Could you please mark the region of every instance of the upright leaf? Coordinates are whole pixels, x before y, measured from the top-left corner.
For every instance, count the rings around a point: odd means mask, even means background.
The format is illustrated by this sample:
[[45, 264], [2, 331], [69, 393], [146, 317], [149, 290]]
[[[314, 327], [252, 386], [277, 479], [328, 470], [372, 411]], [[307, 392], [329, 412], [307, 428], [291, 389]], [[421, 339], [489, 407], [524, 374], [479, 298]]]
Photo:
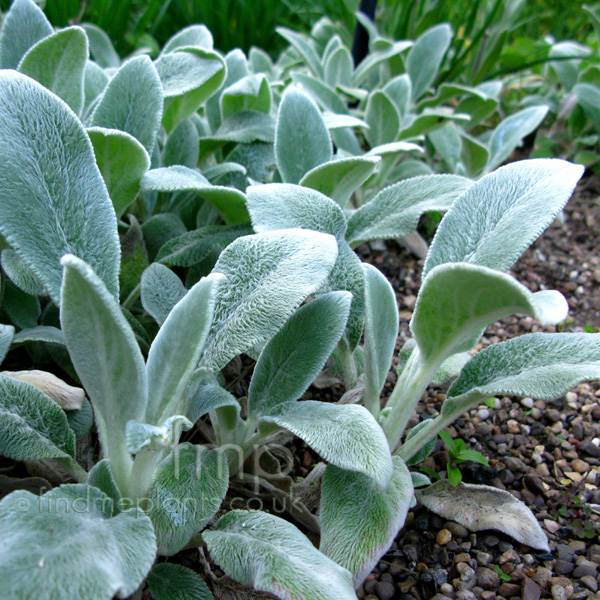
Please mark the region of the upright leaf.
[[194, 168], [198, 165], [199, 151], [199, 136], [198, 131], [191, 119], [185, 119], [178, 124], [168, 138], [163, 153], [163, 166], [182, 165], [190, 168]]
[[235, 356], [270, 338], [307, 296], [317, 291], [325, 281], [337, 259], [337, 243], [333, 237], [317, 232], [296, 229], [270, 232], [240, 238], [225, 248], [212, 272], [223, 273], [227, 277], [218, 294], [214, 320], [201, 364], [208, 370], [219, 370]]
[[202, 530], [219, 509], [227, 491], [229, 483], [228, 464], [225, 456], [219, 449], [212, 450], [186, 443], [176, 447], [172, 453], [159, 464], [149, 495], [149, 507], [146, 512], [152, 520], [156, 531], [159, 553], [166, 555], [173, 555], [183, 548], [194, 534]]
[[1, 364], [9, 350], [14, 337], [15, 331], [14, 327], [10, 325], [0, 325], [0, 362]]
[[250, 415], [257, 416], [267, 414], [279, 404], [299, 399], [321, 370], [344, 332], [350, 308], [351, 296], [346, 292], [333, 292], [318, 297], [299, 309], [266, 345], [261, 354], [254, 370], [248, 394], [248, 410]]
[[278, 167], [284, 181], [291, 183], [298, 183], [303, 176], [315, 167], [331, 160], [332, 154], [332, 145], [329, 133], [319, 110], [310, 97], [294, 87], [289, 87], [285, 93], [281, 102], [279, 109], [275, 139], [275, 153]]
[[213, 47], [213, 38], [209, 29], [204, 25], [191, 25], [182, 29], [168, 40], [161, 51], [161, 55], [173, 51], [179, 48], [183, 48], [191, 46], [195, 46], [211, 50]]
[[426, 175], [406, 179], [383, 189], [376, 196], [353, 213], [348, 221], [347, 242], [353, 246], [376, 239], [391, 239], [405, 236], [415, 230], [422, 214], [432, 211], [447, 211], [454, 201], [474, 184], [471, 180], [455, 175]]
[[143, 274], [141, 280], [141, 300], [144, 308], [155, 320], [160, 326], [164, 323], [174, 306], [187, 294], [187, 290], [177, 275], [168, 268], [161, 264], [157, 263], [153, 263]]
[[248, 188], [247, 204], [255, 231], [259, 233], [269, 231], [297, 228], [314, 230], [333, 235], [339, 240], [343, 241], [346, 228], [346, 218], [340, 206], [319, 192], [296, 185], [288, 184], [267, 184], [258, 186], [252, 186]]
[[0, 75], [0, 94], [4, 100], [0, 109], [0, 198], [0, 231], [44, 285], [56, 304], [60, 304], [60, 289], [62, 274], [60, 259], [64, 254], [73, 253], [89, 263], [113, 295], [118, 297], [119, 245], [114, 210], [96, 163], [90, 142], [81, 123], [67, 105], [39, 84], [21, 74], [4, 70]]
[[430, 28], [421, 35], [409, 51], [407, 59], [407, 69], [412, 85], [412, 94], [413, 100], [418, 100], [434, 82], [445, 54], [451, 42], [452, 36], [452, 28], [446, 22]]
[[486, 168], [486, 172], [491, 172], [504, 162], [525, 137], [537, 129], [544, 119], [548, 111], [548, 106], [533, 106], [517, 112], [504, 119], [494, 130], [490, 139], [489, 148], [490, 155]]
[[143, 421], [146, 407], [147, 387], [144, 361], [133, 332], [122, 313], [119, 305], [90, 267], [80, 259], [70, 255], [62, 258], [65, 271], [62, 291], [61, 324], [71, 359], [79, 377], [94, 407], [100, 438], [111, 462], [115, 479], [124, 495], [128, 489], [130, 459], [125, 447], [124, 433], [126, 423], [130, 420]]
[[85, 31], [89, 41], [90, 53], [96, 63], [104, 69], [113, 68], [118, 68], [121, 62], [119, 57], [115, 50], [109, 37], [101, 28], [91, 23], [84, 23], [82, 26]]
[[321, 536], [320, 551], [353, 574], [354, 586], [358, 587], [367, 577], [380, 559], [388, 550], [405, 521], [413, 496], [413, 486], [410, 474], [404, 463], [398, 456], [393, 456], [394, 473], [388, 487], [383, 491], [369, 478], [362, 474], [343, 470], [331, 465], [327, 466], [322, 484], [320, 520], [321, 524]]
[[435, 266], [449, 262], [469, 262], [500, 270], [508, 270], [529, 245], [548, 227], [567, 202], [577, 182], [583, 173], [584, 167], [556, 159], [533, 159], [509, 164], [482, 178], [454, 203], [438, 228], [424, 267], [423, 277]]
[[0, 259], [4, 272], [15, 285], [28, 294], [35, 296], [47, 295], [43, 285], [37, 277], [18, 254], [9, 248], [2, 251]]
[[163, 108], [163, 93], [160, 79], [156, 69], [148, 56], [142, 55], [126, 61], [110, 81], [94, 111], [91, 117], [91, 125], [111, 129], [116, 129], [128, 133], [134, 137], [143, 145], [147, 152], [151, 155], [161, 123]]
[[54, 30], [43, 12], [33, 0], [14, 0], [8, 13], [4, 16], [0, 38], [0, 69], [16, 69], [25, 53], [40, 40], [52, 34]]
[[322, 600], [355, 600], [351, 574], [316, 549], [309, 540], [292, 524], [276, 516], [261, 512], [236, 510], [228, 513], [220, 519], [214, 531], [207, 531], [203, 535], [212, 558], [230, 577], [243, 584], [251, 586], [255, 589], [272, 593], [283, 600], [302, 600], [308, 598], [318, 598]]
[[471, 350], [485, 327], [499, 319], [517, 313], [531, 315], [543, 324], [557, 324], [566, 318], [568, 311], [568, 303], [558, 291], [531, 292], [509, 275], [482, 266], [465, 263], [452, 263], [438, 266], [427, 275], [420, 290], [410, 327], [419, 347], [423, 361], [435, 361], [446, 358], [452, 354]]
[[146, 150], [138, 140], [129, 134], [115, 129], [107, 129], [100, 127], [86, 129], [93, 146], [97, 164], [106, 185], [117, 216], [121, 217], [136, 198], [140, 191], [141, 179], [150, 166], [150, 158]]
[[364, 358], [365, 387], [364, 400], [365, 406], [374, 414], [378, 414], [380, 395], [386, 380], [392, 361], [398, 334], [399, 318], [397, 303], [394, 291], [389, 282], [377, 268], [366, 263], [362, 265], [364, 271], [365, 289], [365, 313]]
[[186, 408], [180, 405], [183, 393], [194, 370], [197, 366], [212, 320], [217, 289], [224, 278], [221, 274], [211, 274], [193, 286], [181, 300], [172, 308], [152, 344], [149, 351], [146, 367], [148, 383], [148, 405], [146, 418], [148, 422], [157, 424], [174, 414], [179, 414]]
[[19, 64], [18, 71], [34, 79], [65, 101], [76, 114], [80, 114], [83, 107], [84, 95], [84, 74], [88, 56], [88, 41], [84, 31], [79, 27], [67, 27], [41, 40], [27, 52]]
[[319, 165], [304, 175], [300, 182], [301, 186], [313, 189], [329, 197], [343, 208], [345, 208], [351, 196], [373, 173], [382, 160], [378, 156], [368, 157], [364, 156], [344, 158]]
[[135, 592], [151, 569], [156, 553], [156, 541], [151, 521], [140, 509], [130, 509], [113, 516], [111, 510], [112, 500], [100, 491], [88, 485], [63, 485], [41, 496], [24, 491], [13, 492], [0, 502], [0, 572], [3, 582], [0, 599], [33, 598], [40, 600], [53, 600], [57, 598], [85, 598], [89, 600], [109, 600], [114, 597], [125, 598]]
[[383, 90], [379, 90], [370, 95], [366, 107], [365, 119], [369, 127], [365, 135], [371, 147], [394, 142], [400, 128], [400, 116], [395, 105], [387, 94]]
[[317, 53], [311, 44], [306, 39], [304, 35], [285, 27], [277, 27], [276, 29], [277, 33], [286, 39], [297, 51], [304, 60], [306, 64], [315, 76], [321, 79], [323, 78], [323, 69]]
[[244, 77], [225, 89], [221, 95], [221, 109], [223, 120], [238, 112], [246, 110], [252, 110], [269, 114], [271, 107], [271, 90], [267, 78], [261, 74], [255, 74]]

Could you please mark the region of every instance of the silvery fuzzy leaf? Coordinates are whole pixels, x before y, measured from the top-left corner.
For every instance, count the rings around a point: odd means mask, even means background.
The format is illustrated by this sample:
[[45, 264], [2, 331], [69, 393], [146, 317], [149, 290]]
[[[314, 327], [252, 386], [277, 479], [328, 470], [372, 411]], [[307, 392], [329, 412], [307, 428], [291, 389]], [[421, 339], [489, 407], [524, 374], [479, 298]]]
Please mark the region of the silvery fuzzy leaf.
[[305, 400], [298, 402], [288, 402], [280, 404], [267, 415], [262, 417], [264, 421], [275, 424], [286, 429], [303, 440], [328, 462], [343, 469], [364, 474], [369, 477], [381, 488], [385, 489], [389, 483], [393, 469], [388, 443], [381, 428], [370, 412], [360, 405], [352, 404], [341, 405], [309, 400]]
[[250, 415], [259, 416], [267, 414], [281, 403], [298, 400], [321, 370], [344, 332], [350, 309], [351, 295], [346, 292], [333, 292], [318, 297], [296, 311], [279, 331], [269, 341], [263, 350], [255, 367], [248, 394], [248, 411]]
[[257, 233], [295, 228], [306, 229], [330, 234], [336, 237], [339, 241], [343, 241], [346, 230], [346, 219], [343, 211], [339, 205], [329, 198], [317, 191], [299, 185], [274, 183], [256, 186], [250, 186], [247, 191], [247, 205], [254, 229]]
[[172, 308], [151, 345], [146, 362], [146, 371], [148, 383], [148, 403], [146, 417], [149, 422], [156, 423], [172, 414], [183, 412], [186, 408], [183, 404], [183, 395], [192, 374], [197, 366], [212, 323], [218, 289], [224, 283], [225, 277], [217, 273], [213, 273], [197, 282], [178, 303]]
[[155, 320], [160, 326], [164, 323], [173, 308], [188, 292], [179, 278], [176, 274], [164, 265], [157, 263], [153, 263], [144, 271], [141, 281], [141, 300], [144, 308]]
[[384, 85], [383, 89], [396, 106], [401, 117], [404, 118], [409, 112], [412, 100], [412, 83], [408, 72], [393, 78]]
[[365, 306], [364, 363], [365, 406], [372, 412], [378, 414], [380, 395], [391, 366], [398, 333], [399, 321], [399, 316], [396, 298], [392, 287], [383, 274], [375, 267], [366, 263], [362, 265], [364, 273], [365, 289]]
[[324, 600], [356, 600], [350, 573], [317, 550], [306, 536], [290, 523], [276, 516], [261, 512], [236, 510], [228, 513], [219, 520], [215, 530], [202, 533], [212, 558], [231, 578], [255, 589], [272, 593], [282, 600], [302, 600], [309, 598]]
[[120, 455], [120, 470], [113, 473], [122, 492], [129, 488], [127, 468], [131, 462], [125, 446], [124, 434], [126, 423], [130, 420], [144, 421], [147, 398], [147, 386], [144, 360], [132, 330], [122, 313], [120, 306], [88, 264], [71, 255], [63, 257], [64, 272], [62, 292], [61, 324], [71, 359], [79, 377], [94, 407], [100, 437], [103, 445], [111, 450], [111, 456]]
[[461, 482], [454, 488], [448, 480], [440, 480], [429, 487], [415, 492], [418, 500], [430, 510], [446, 519], [452, 519], [472, 531], [495, 529], [512, 537], [521, 543], [536, 549], [548, 552], [550, 551], [547, 538], [530, 509], [508, 492], [484, 485], [466, 484]]
[[19, 255], [13, 249], [6, 249], [1, 252], [0, 259], [2, 268], [11, 281], [25, 293], [36, 296], [46, 295], [45, 288], [38, 278]]
[[364, 156], [366, 157], [377, 156], [382, 157], [391, 156], [407, 152], [416, 152], [423, 154], [423, 148], [414, 143], [406, 142], [391, 142], [393, 143], [384, 144], [370, 149]]
[[0, 600], [13, 600], [17, 598], [35, 598], [39, 600], [54, 600], [58, 598], [85, 598], [89, 600], [111, 600], [114, 596], [125, 599], [138, 588], [151, 568], [156, 556], [155, 534], [150, 520], [140, 509], [131, 509], [112, 516], [112, 500], [96, 488], [86, 485], [63, 485], [40, 497], [25, 491], [14, 492], [0, 501], [0, 572], [3, 583], [0, 593]]
[[318, 108], [311, 98], [303, 92], [292, 86], [287, 89], [280, 104], [279, 108], [275, 138], [275, 153], [278, 168], [284, 182], [298, 183], [304, 175], [317, 166], [330, 161], [332, 157], [332, 143], [329, 133]]
[[298, 185], [318, 191], [331, 199], [344, 209], [351, 196], [373, 173], [382, 160], [377, 156], [371, 157], [354, 157], [344, 158], [319, 165], [304, 175]]
[[4, 15], [0, 37], [0, 69], [16, 69], [25, 53], [39, 41], [53, 33], [53, 28], [43, 12], [33, 0], [14, 0], [11, 5], [10, 10]]
[[106, 185], [117, 216], [121, 217], [136, 198], [140, 190], [141, 180], [143, 176], [150, 167], [150, 158], [144, 146], [134, 137], [126, 132], [115, 129], [108, 129], [101, 127], [87, 128], [87, 133], [93, 146], [97, 164]]
[[174, 213], [161, 213], [151, 217], [143, 223], [142, 229], [145, 245], [147, 249], [149, 259], [155, 261], [158, 252], [164, 244], [170, 240], [186, 233], [187, 229], [179, 216]]
[[321, 80], [302, 72], [293, 71], [291, 74], [292, 80], [295, 84], [300, 84], [302, 87], [321, 108], [337, 115], [350, 115], [349, 111], [345, 103], [336, 90]]
[[156, 533], [159, 553], [165, 555], [173, 555], [183, 548], [194, 534], [202, 530], [213, 517], [221, 505], [227, 491], [229, 483], [228, 463], [225, 454], [219, 450], [207, 450], [203, 447], [185, 443], [176, 447], [172, 453], [159, 463], [154, 480], [149, 492], [149, 506], [146, 511], [153, 523]]
[[65, 101], [76, 114], [81, 114], [84, 100], [84, 74], [88, 57], [88, 41], [84, 31], [79, 27], [67, 27], [39, 41], [30, 49], [19, 63], [18, 71], [32, 78]]
[[224, 407], [232, 407], [239, 415], [240, 409], [240, 405], [238, 401], [235, 397], [219, 384], [214, 375], [200, 377], [196, 390], [189, 403], [187, 415], [191, 422], [195, 423], [198, 419], [208, 413]]
[[477, 353], [465, 367], [450, 389], [442, 413], [466, 410], [489, 396], [502, 395], [517, 395], [549, 400], [561, 397], [580, 382], [600, 379], [600, 334], [562, 333], [553, 334], [533, 333], [493, 345]]
[[489, 152], [486, 146], [476, 139], [465, 132], [461, 130], [461, 150], [460, 157], [461, 161], [465, 167], [468, 176], [473, 177], [479, 173], [485, 166], [489, 159]]
[[353, 86], [358, 87], [381, 65], [392, 58], [400, 54], [413, 46], [413, 41], [398, 41], [386, 47], [369, 53], [361, 63], [355, 69], [352, 82]]
[[163, 113], [163, 92], [159, 75], [151, 60], [148, 56], [142, 55], [131, 59], [123, 64], [109, 82], [93, 112], [90, 119], [91, 126], [123, 131], [135, 137], [144, 147], [148, 154], [152, 153], [160, 126]]
[[480, 179], [454, 203], [439, 226], [424, 267], [423, 277], [437, 265], [452, 262], [468, 262], [504, 271], [509, 269], [530, 244], [548, 227], [567, 202], [577, 182], [582, 175], [584, 168], [558, 159], [533, 159], [509, 164]]
[[543, 121], [549, 110], [547, 106], [532, 106], [512, 114], [501, 122], [493, 131], [489, 144], [490, 157], [486, 166], [486, 172], [491, 172], [504, 162], [527, 135], [536, 130]]
[[0, 113], [0, 159], [2, 178], [0, 185], [0, 230], [12, 247], [41, 281], [56, 304], [60, 304], [60, 290], [62, 275], [60, 260], [64, 254], [74, 253], [90, 263], [113, 295], [118, 297], [118, 278], [120, 250], [114, 210], [94, 158], [91, 144], [79, 120], [64, 102], [36, 82], [13, 71], [3, 71], [0, 75], [0, 93], [4, 99]]
[[395, 105], [388, 95], [383, 90], [378, 90], [369, 95], [365, 113], [365, 120], [370, 128], [365, 132], [365, 136], [371, 147], [375, 147], [385, 144], [394, 142], [400, 128], [400, 115]]
[[213, 186], [199, 171], [182, 166], [172, 166], [153, 169], [147, 172], [142, 179], [141, 184], [142, 191], [171, 192], [194, 192], [211, 203], [223, 218], [227, 224], [234, 224], [247, 222], [249, 218], [245, 203], [247, 198], [243, 193], [234, 188], [222, 186]]
[[75, 435], [76, 439], [79, 440], [89, 433], [94, 423], [94, 416], [93, 409], [89, 400], [85, 398], [81, 409], [77, 411], [68, 411], [66, 414], [69, 426]]
[[333, 236], [301, 229], [292, 229], [239, 237], [222, 252], [212, 272], [226, 274], [227, 280], [219, 289], [215, 311], [215, 316], [201, 365], [211, 371], [219, 370], [235, 356], [269, 339], [291, 315], [305, 298], [318, 290], [327, 279], [337, 257], [337, 244]]
[[0, 362], [1, 364], [8, 352], [13, 341], [15, 332], [14, 326], [1, 324], [0, 327]]
[[444, 126], [430, 133], [428, 136], [436, 151], [445, 163], [450, 171], [454, 173], [458, 171], [460, 165], [462, 146], [462, 138], [456, 125], [452, 122], [447, 122]]
[[182, 29], [167, 40], [161, 51], [161, 55], [173, 51], [179, 48], [183, 48], [195, 46], [209, 50], [213, 50], [213, 37], [209, 29], [204, 25], [191, 25]]
[[112, 514], [115, 515], [121, 512], [122, 504], [122, 497], [111, 471], [109, 459], [103, 459], [96, 463], [90, 471], [87, 478], [86, 483], [98, 489], [109, 497], [113, 501], [112, 506]]
[[354, 247], [362, 242], [378, 239], [389, 239], [403, 237], [415, 230], [422, 213], [433, 211], [444, 211], [449, 209], [453, 202], [474, 184], [471, 180], [455, 175], [425, 175], [404, 180], [383, 189], [371, 200], [354, 212], [348, 221], [347, 242]]
[[168, 166], [181, 165], [192, 169], [197, 167], [199, 156], [199, 136], [198, 131], [191, 119], [183, 119], [175, 128], [172, 133], [168, 136], [163, 153], [163, 166], [168, 167]]
[[94, 102], [98, 99], [105, 89], [108, 83], [109, 79], [104, 70], [91, 60], [87, 60], [84, 75], [84, 107], [82, 113], [85, 122], [87, 122], [87, 117]]
[[133, 454], [137, 454], [144, 449], [155, 450], [171, 447], [178, 443], [181, 432], [189, 430], [193, 425], [187, 418], [181, 415], [175, 415], [165, 420], [160, 426], [156, 426], [132, 420], [127, 422], [125, 431], [126, 443], [128, 451]]
[[75, 437], [70, 429], [64, 412], [58, 405], [38, 388], [30, 383], [16, 379], [0, 373], [0, 428], [2, 432], [0, 436], [0, 454], [16, 460], [33, 460], [45, 458], [73, 458], [75, 450]]
[[179, 47], [172, 51], [161, 55], [155, 63], [163, 88], [166, 101], [163, 119], [163, 125], [169, 134], [179, 122], [195, 113], [202, 103], [212, 96], [222, 85], [226, 75], [225, 61], [217, 52], [196, 46]]
[[277, 27], [276, 29], [277, 33], [286, 39], [300, 55], [304, 60], [306, 64], [312, 72], [314, 76], [322, 80], [324, 75], [322, 64], [316, 51], [306, 38], [305, 35], [297, 32], [285, 27]]
[[352, 75], [354, 70], [354, 66], [352, 56], [349, 50], [344, 46], [340, 46], [327, 57], [324, 67], [324, 78], [326, 83], [334, 88], [339, 84], [350, 86], [352, 82]]
[[205, 583], [196, 572], [179, 564], [165, 563], [159, 563], [153, 568], [148, 577], [148, 583], [151, 593], [155, 600], [214, 600], [214, 597]]
[[425, 108], [419, 115], [409, 114], [404, 120], [398, 136], [400, 140], [405, 140], [414, 138], [431, 132], [442, 127], [447, 121], [453, 121], [462, 124], [470, 123], [471, 117], [467, 114], [455, 112], [452, 108], [442, 106], [434, 108]]
[[243, 224], [239, 225], [211, 225], [185, 233], [168, 241], [161, 248], [157, 256], [157, 261], [167, 265], [186, 267], [191, 266], [206, 259], [215, 251], [219, 253], [231, 243], [240, 237], [252, 234], [254, 229], [249, 225]]
[[225, 119], [240, 111], [255, 111], [269, 114], [271, 109], [272, 97], [270, 85], [266, 77], [261, 74], [253, 74], [242, 78], [223, 90], [220, 97], [222, 119]]
[[423, 361], [445, 360], [450, 355], [471, 350], [485, 327], [502, 318], [516, 313], [529, 315], [535, 318], [542, 324], [557, 324], [566, 318], [569, 306], [561, 293], [554, 291], [531, 292], [509, 275], [484, 267], [467, 263], [447, 263], [432, 270], [425, 279], [419, 293], [410, 325], [410, 329], [418, 345]]
[[320, 551], [353, 574], [354, 587], [358, 587], [362, 583], [389, 548], [403, 525], [413, 496], [413, 487], [411, 475], [399, 456], [393, 457], [394, 473], [388, 487], [382, 491], [373, 480], [360, 473], [343, 470], [328, 464], [322, 483], [320, 517], [321, 527], [321, 536]]
[[35, 296], [30, 295], [24, 292], [13, 284], [10, 280], [5, 280], [4, 285], [2, 304], [2, 310], [9, 318], [12, 323], [18, 327], [24, 329], [29, 329], [36, 328], [41, 314], [41, 307], [39, 299]]
[[452, 36], [452, 29], [449, 24], [443, 23], [428, 29], [417, 39], [408, 53], [406, 67], [412, 83], [412, 94], [413, 100], [419, 99], [434, 82], [445, 54], [451, 42]]
[[82, 25], [89, 40], [90, 53], [95, 62], [104, 69], [117, 68], [121, 65], [121, 61], [112, 44], [111, 40], [104, 30], [97, 26], [91, 23], [86, 23]]

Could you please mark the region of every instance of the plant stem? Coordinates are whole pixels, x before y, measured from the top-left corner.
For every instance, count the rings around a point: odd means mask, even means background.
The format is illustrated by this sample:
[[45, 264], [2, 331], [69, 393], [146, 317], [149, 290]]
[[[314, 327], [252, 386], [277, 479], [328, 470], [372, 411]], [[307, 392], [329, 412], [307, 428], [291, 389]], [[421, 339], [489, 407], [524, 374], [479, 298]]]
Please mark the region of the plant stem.
[[345, 339], [343, 337], [338, 344], [338, 348], [342, 367], [344, 385], [346, 390], [353, 389], [356, 385], [358, 379], [358, 375], [356, 363], [354, 355]]
[[131, 309], [139, 297], [141, 292], [141, 283], [139, 283], [131, 292], [124, 302], [122, 303], [122, 307], [128, 310], [132, 310]]
[[424, 365], [422, 364], [419, 351], [415, 348], [409, 358], [399, 378], [389, 399], [385, 410], [380, 417], [380, 423], [386, 435], [391, 450], [394, 451], [398, 446], [408, 422], [415, 410], [419, 401], [437, 369], [437, 363]]
[[163, 450], [144, 448], [137, 454], [133, 464], [131, 479], [131, 488], [133, 499], [138, 500], [142, 499], [146, 497], [153, 480], [157, 465], [163, 455]]

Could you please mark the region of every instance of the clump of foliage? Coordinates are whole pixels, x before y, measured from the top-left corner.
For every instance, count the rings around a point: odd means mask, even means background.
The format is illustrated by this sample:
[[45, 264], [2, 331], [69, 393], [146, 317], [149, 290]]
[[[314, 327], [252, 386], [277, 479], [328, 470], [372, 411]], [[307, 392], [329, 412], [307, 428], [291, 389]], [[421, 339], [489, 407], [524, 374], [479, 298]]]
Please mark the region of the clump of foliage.
[[[436, 75], [426, 68], [432, 51], [441, 61], [445, 28], [412, 43], [384, 45], [355, 70], [341, 44], [321, 55], [295, 31], [281, 31], [295, 48], [274, 64], [263, 51], [219, 53], [206, 26], [194, 24], [171, 37], [154, 60], [142, 53], [121, 61], [104, 31], [92, 26], [54, 30], [33, 0], [15, 0], [4, 20], [0, 40], [0, 230], [4, 238], [0, 357], [11, 366], [15, 352], [26, 348], [33, 362], [71, 378], [76, 387], [41, 369], [0, 373], [0, 452], [51, 479], [56, 487], [37, 497], [23, 485], [0, 501], [0, 599], [22, 597], [103, 600], [131, 595], [147, 581], [155, 599], [212, 597], [202, 578], [189, 569], [156, 558], [173, 556], [186, 547], [205, 545], [211, 559], [232, 579], [283, 598], [349, 599], [393, 541], [416, 495], [426, 506], [475, 530], [495, 527], [536, 548], [547, 549], [547, 539], [530, 511], [510, 494], [488, 487], [429, 480], [407, 468], [425, 459], [443, 428], [493, 394], [516, 394], [545, 399], [558, 398], [579, 382], [600, 377], [599, 334], [530, 334], [471, 353], [487, 325], [517, 312], [554, 326], [567, 317], [567, 302], [558, 291], [531, 292], [506, 272], [564, 207], [584, 169], [557, 158], [522, 161], [494, 169], [516, 142], [503, 136], [477, 181], [460, 174], [425, 175], [393, 181], [398, 153], [419, 151], [400, 123], [389, 140], [383, 122], [390, 106], [385, 90], [361, 84], [407, 52], [407, 72], [395, 80], [413, 111], [424, 98]], [[382, 404], [381, 393], [395, 353], [399, 315], [394, 290], [378, 268], [362, 263], [353, 249], [363, 243], [413, 234], [421, 215], [431, 211], [446, 212], [428, 254], [410, 330], [413, 336], [400, 351], [397, 384]], [[282, 472], [276, 456], [296, 436], [323, 459], [304, 480]], [[405, 431], [418, 402], [429, 384], [452, 382], [439, 416]], [[236, 509], [229, 493], [240, 489], [252, 496], [252, 487], [281, 500], [288, 519], [265, 511]], [[345, 381], [346, 394], [336, 402], [309, 400], [303, 394], [324, 369]], [[323, 113], [310, 94], [337, 85], [362, 102], [360, 119], [344, 104]], [[226, 374], [240, 369], [241, 354], [256, 361], [247, 392], [228, 385]], [[313, 75], [290, 69], [300, 53]], [[368, 124], [367, 152], [354, 130]], [[454, 442], [454, 463], [472, 455]], [[89, 433], [95, 425], [101, 454], [94, 453]], [[349, 78], [350, 85], [320, 82], [322, 77]], [[300, 529], [321, 535], [318, 549]], [[406, 112], [413, 125], [423, 116]]]

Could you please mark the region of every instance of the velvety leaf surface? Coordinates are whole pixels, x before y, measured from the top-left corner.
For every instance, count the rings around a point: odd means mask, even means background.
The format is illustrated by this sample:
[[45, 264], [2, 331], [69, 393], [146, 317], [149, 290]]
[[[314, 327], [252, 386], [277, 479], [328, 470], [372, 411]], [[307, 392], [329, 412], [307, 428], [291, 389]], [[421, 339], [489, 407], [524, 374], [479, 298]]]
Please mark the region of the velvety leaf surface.
[[32, 384], [5, 375], [0, 373], [0, 454], [15, 460], [32, 460], [44, 458], [66, 458], [75, 456], [75, 438], [69, 426], [64, 412], [54, 401]]
[[348, 570], [352, 573], [355, 587], [359, 586], [371, 572], [379, 560], [389, 549], [397, 534], [404, 524], [413, 496], [413, 486], [411, 476], [403, 461], [398, 457], [393, 457], [394, 473], [388, 487], [382, 491], [373, 480], [360, 473], [340, 469], [332, 465], [327, 466], [322, 484], [320, 512], [321, 534], [320, 551]]
[[333, 236], [306, 230], [296, 229], [258, 234], [237, 239], [223, 251], [212, 272], [225, 274], [228, 280], [220, 287], [215, 310], [215, 317], [201, 365], [210, 370], [219, 370], [235, 356], [270, 338], [289, 317], [305, 298], [319, 289], [331, 271], [337, 257], [337, 244]]
[[34, 79], [65, 101], [76, 114], [80, 114], [83, 107], [84, 95], [84, 74], [88, 56], [88, 41], [84, 31], [79, 27], [67, 27], [41, 40], [27, 52], [19, 64], [18, 71]]
[[4, 498], [0, 503], [0, 573], [3, 583], [0, 592], [1, 600], [13, 600], [17, 598], [35, 598], [39, 600], [54, 600], [58, 598], [85, 598], [89, 600], [109, 600], [114, 597], [126, 598], [138, 588], [152, 566], [156, 552], [156, 542], [151, 520], [139, 509], [130, 509], [113, 517], [110, 510], [111, 500], [97, 489], [86, 485], [63, 485], [40, 497], [25, 491], [17, 491]]
[[434, 266], [449, 262], [469, 262], [500, 270], [508, 270], [529, 245], [548, 227], [567, 202], [577, 182], [583, 173], [583, 167], [556, 159], [533, 159], [509, 164], [482, 178], [457, 200], [441, 222], [431, 246], [424, 269], [424, 278]]
[[318, 598], [322, 600], [356, 600], [350, 573], [317, 550], [306, 536], [290, 523], [276, 516], [256, 511], [231, 511], [220, 519], [215, 530], [203, 534], [211, 556], [227, 575], [239, 582], [259, 590], [269, 592], [284, 600], [303, 600], [307, 598]]
[[187, 290], [177, 275], [168, 268], [161, 264], [154, 263], [144, 271], [141, 281], [141, 300], [144, 308], [156, 321], [160, 326], [164, 323], [174, 306], [187, 294]]
[[202, 530], [218, 510], [230, 484], [226, 456], [219, 450], [207, 450], [202, 447], [186, 443], [180, 445], [165, 459], [158, 466], [155, 478], [149, 493], [150, 507], [147, 511], [155, 527], [159, 553], [166, 555], [173, 555], [186, 545], [192, 535]]
[[198, 574], [190, 569], [178, 564], [166, 563], [159, 563], [152, 570], [148, 578], [149, 587], [155, 600], [215, 600], [208, 587]]
[[118, 296], [118, 277], [120, 250], [114, 210], [96, 163], [90, 142], [81, 123], [66, 104], [33, 80], [12, 71], [5, 71], [0, 74], [0, 94], [4, 100], [0, 109], [0, 160], [2, 176], [0, 182], [0, 230], [10, 244], [43, 283], [56, 304], [60, 304], [60, 288], [62, 276], [61, 257], [69, 253], [77, 255], [90, 264], [114, 296]]

